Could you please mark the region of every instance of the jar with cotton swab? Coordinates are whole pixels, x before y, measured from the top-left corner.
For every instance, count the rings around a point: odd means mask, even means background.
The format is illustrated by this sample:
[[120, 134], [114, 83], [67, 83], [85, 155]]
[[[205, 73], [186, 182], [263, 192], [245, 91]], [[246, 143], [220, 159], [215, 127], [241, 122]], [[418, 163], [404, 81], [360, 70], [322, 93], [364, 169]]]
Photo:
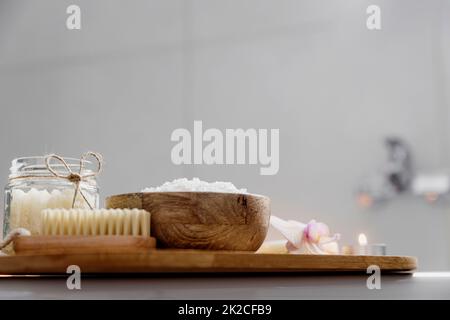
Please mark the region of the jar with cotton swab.
[[10, 169], [9, 181], [5, 189], [3, 232], [4, 237], [11, 230], [18, 228], [26, 228], [33, 236], [40, 232], [40, 215], [42, 210], [48, 208], [99, 208], [99, 191], [96, 178], [101, 169], [101, 156], [90, 152], [83, 155], [81, 159], [61, 157], [56, 155], [25, 157], [14, 159]]

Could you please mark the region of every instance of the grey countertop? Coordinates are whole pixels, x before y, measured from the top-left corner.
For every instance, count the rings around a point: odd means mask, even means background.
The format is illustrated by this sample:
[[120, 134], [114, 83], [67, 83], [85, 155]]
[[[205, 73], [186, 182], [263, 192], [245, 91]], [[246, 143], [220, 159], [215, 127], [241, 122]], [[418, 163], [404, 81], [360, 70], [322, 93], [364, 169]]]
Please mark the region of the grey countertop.
[[450, 274], [416, 273], [415, 276], [409, 275], [381, 275], [381, 290], [369, 290], [366, 285], [367, 275], [342, 275], [332, 274], [324, 275], [310, 274], [294, 275], [290, 274], [278, 275], [198, 275], [194, 276], [178, 275], [154, 275], [126, 277], [122, 276], [97, 277], [91, 276], [81, 278], [81, 290], [69, 290], [66, 285], [66, 277], [57, 276], [33, 277], [18, 277], [0, 276], [0, 299], [450, 299]]

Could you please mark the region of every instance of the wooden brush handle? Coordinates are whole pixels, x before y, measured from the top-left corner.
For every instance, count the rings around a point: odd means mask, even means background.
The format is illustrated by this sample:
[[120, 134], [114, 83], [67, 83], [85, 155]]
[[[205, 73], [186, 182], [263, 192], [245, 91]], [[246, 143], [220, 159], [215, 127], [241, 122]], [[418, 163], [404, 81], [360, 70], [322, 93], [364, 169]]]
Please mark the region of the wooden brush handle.
[[130, 253], [147, 251], [156, 247], [156, 239], [152, 237], [142, 236], [25, 236], [17, 238], [14, 242], [14, 250], [16, 254], [63, 254], [86, 253]]

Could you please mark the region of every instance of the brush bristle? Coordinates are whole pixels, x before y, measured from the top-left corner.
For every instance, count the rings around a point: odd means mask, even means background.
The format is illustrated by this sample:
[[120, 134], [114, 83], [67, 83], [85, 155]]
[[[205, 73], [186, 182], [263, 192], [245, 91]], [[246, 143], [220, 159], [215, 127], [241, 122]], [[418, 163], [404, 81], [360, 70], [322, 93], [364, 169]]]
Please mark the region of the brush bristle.
[[41, 213], [41, 235], [45, 235], [90, 236], [100, 236], [104, 235], [117, 236], [124, 236], [128, 235], [135, 236], [150, 236], [150, 213], [144, 210], [136, 209], [96, 209], [92, 210], [86, 209], [44, 209]]

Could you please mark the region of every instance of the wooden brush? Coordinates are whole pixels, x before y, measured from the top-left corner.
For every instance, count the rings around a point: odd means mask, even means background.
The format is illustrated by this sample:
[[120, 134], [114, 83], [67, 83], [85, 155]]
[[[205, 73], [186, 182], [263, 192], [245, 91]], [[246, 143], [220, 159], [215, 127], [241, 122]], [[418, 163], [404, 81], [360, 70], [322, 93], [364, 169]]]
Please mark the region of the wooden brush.
[[14, 240], [14, 251], [18, 254], [60, 254], [83, 253], [117, 253], [141, 251], [156, 247], [156, 239], [150, 236], [150, 213], [144, 210], [134, 209], [46, 209], [41, 212], [40, 223], [40, 234], [35, 236], [22, 236]]

